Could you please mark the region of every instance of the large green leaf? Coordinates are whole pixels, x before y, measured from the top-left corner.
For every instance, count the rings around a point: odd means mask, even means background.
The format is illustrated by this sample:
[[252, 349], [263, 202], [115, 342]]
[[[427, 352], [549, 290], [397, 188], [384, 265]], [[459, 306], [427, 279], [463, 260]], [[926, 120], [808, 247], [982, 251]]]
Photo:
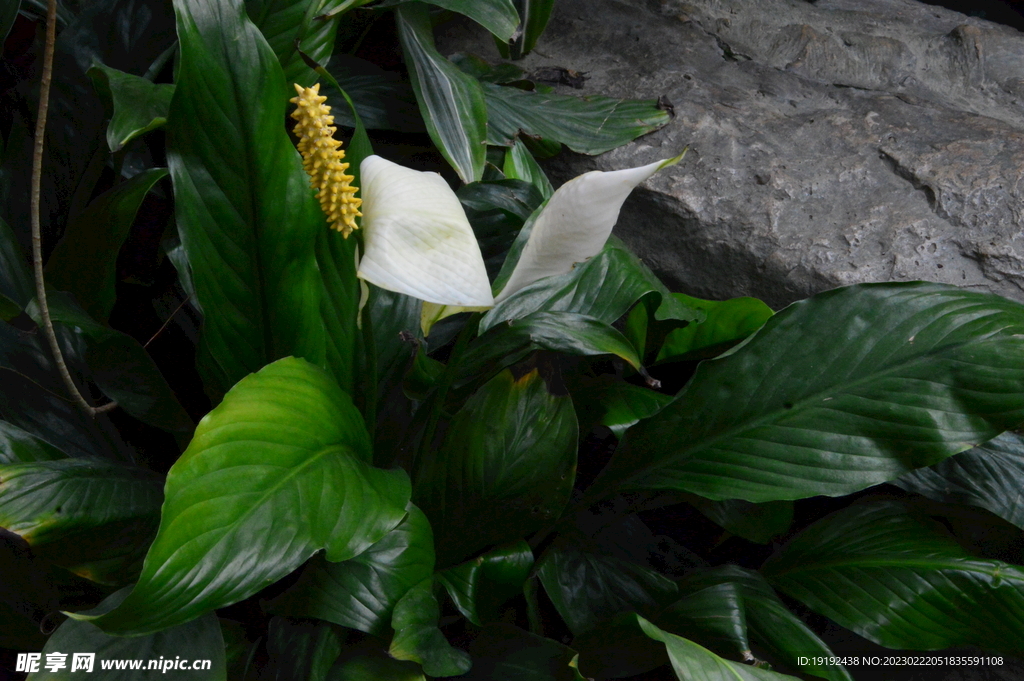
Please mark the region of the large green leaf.
[[823, 519], [802, 532], [761, 568], [771, 583], [818, 612], [869, 639], [890, 648], [932, 650], [968, 644], [1015, 654], [1024, 653], [1024, 569], [998, 561], [979, 559], [968, 554], [942, 526], [902, 502], [885, 500], [856, 504]]
[[619, 438], [632, 426], [643, 419], [651, 417], [672, 401], [672, 397], [645, 387], [637, 386], [618, 379], [603, 376], [596, 379], [581, 378], [570, 388], [577, 411], [580, 415], [581, 428], [585, 433], [590, 429], [586, 426], [600, 424], [606, 426]]
[[478, 626], [499, 620], [501, 606], [512, 597], [521, 593], [533, 565], [533, 555], [529, 545], [521, 540], [513, 544], [497, 548], [464, 563], [438, 573], [437, 578], [446, 588], [454, 604], [467, 619]]
[[694, 321], [704, 318], [699, 309], [675, 297], [640, 260], [617, 239], [612, 237], [598, 255], [579, 265], [566, 275], [544, 278], [518, 291], [486, 313], [480, 322], [480, 334], [504, 321], [521, 318], [533, 313], [543, 311], [568, 312], [590, 316], [610, 325], [624, 315], [637, 300], [648, 294], [658, 294], [660, 299], [655, 318]]
[[749, 297], [735, 298], [723, 301], [712, 301], [702, 300], [674, 292], [673, 297], [682, 304], [705, 313], [704, 321], [668, 331], [654, 361], [668, 361], [701, 359], [713, 356], [744, 339], [761, 327], [773, 313], [767, 305], [758, 299]]
[[247, 374], [282, 356], [295, 355], [319, 363], [323, 356], [324, 335], [319, 308], [321, 285], [314, 253], [317, 232], [324, 229], [324, 219], [284, 126], [286, 101], [290, 95], [274, 53], [256, 27], [247, 18], [240, 0], [179, 0], [175, 3], [180, 48], [177, 81], [168, 123], [168, 163], [174, 185], [177, 225], [192, 270], [196, 292], [205, 315], [200, 350], [209, 390], [222, 392]]
[[0, 526], [24, 539], [32, 547], [33, 553], [94, 581], [116, 583], [123, 580], [133, 563], [140, 561], [157, 526], [162, 495], [162, 482], [159, 477], [142, 469], [92, 460], [63, 458], [58, 460], [0, 465]]
[[342, 646], [337, 632], [328, 624], [305, 621], [293, 622], [281, 617], [273, 617], [268, 624], [267, 643], [267, 650], [270, 660], [268, 667], [263, 673], [265, 678], [279, 680], [292, 679], [299, 681], [326, 681], [329, 677], [329, 671], [341, 652]]
[[706, 647], [732, 656], [751, 657], [750, 645], [747, 636], [746, 613], [740, 588], [736, 584], [725, 582], [689, 593], [665, 608], [656, 618], [659, 625], [679, 635], [697, 640]]
[[511, 147], [519, 133], [559, 141], [578, 153], [594, 155], [609, 151], [667, 124], [671, 118], [668, 112], [658, 107], [656, 100], [615, 99], [599, 95], [582, 97], [534, 92], [488, 83], [481, 83], [486, 98], [487, 128], [487, 144]]
[[464, 677], [465, 681], [566, 681], [573, 681], [576, 677], [574, 670], [570, 665], [575, 656], [575, 651], [554, 640], [533, 634], [507, 623], [494, 623], [485, 626], [469, 648], [474, 664], [469, 674]]
[[476, 392], [452, 421], [441, 447], [429, 455], [417, 473], [414, 498], [430, 519], [435, 531], [439, 565], [448, 566], [489, 545], [515, 541], [555, 521], [569, 500], [575, 476], [577, 441], [577, 424], [570, 397], [560, 391], [545, 367], [532, 367], [519, 374], [505, 370]]
[[941, 502], [973, 505], [989, 510], [1024, 530], [1024, 439], [1019, 433], [1007, 432], [980, 446], [949, 458], [931, 467], [918, 469], [903, 476], [893, 483], [897, 486]]
[[173, 84], [155, 84], [146, 78], [123, 72], [98, 63], [89, 68], [88, 73], [99, 91], [109, 98], [113, 113], [107, 128], [106, 140], [109, 150], [116, 153], [132, 140], [154, 129], [161, 127], [166, 123], [174, 88]]
[[160, 526], [135, 589], [117, 609], [102, 615], [83, 616], [110, 633], [140, 635], [188, 621], [208, 611], [241, 600], [289, 573], [322, 548], [329, 560], [342, 561], [356, 556], [393, 529], [403, 519], [410, 492], [408, 479], [402, 470], [384, 471], [371, 467], [370, 442], [357, 409], [324, 371], [301, 359], [285, 358], [242, 380], [201, 422], [188, 449], [168, 472]]
[[424, 672], [431, 676], [454, 676], [466, 673], [471, 665], [469, 656], [463, 651], [451, 646], [437, 626], [440, 615], [440, 608], [432, 590], [433, 579], [427, 579], [408, 591], [396, 605], [391, 625], [395, 631], [388, 653], [397, 660], [417, 662], [422, 665]]
[[270, 612], [300, 617], [312, 617], [382, 637], [388, 635], [395, 604], [410, 588], [433, 575], [434, 561], [433, 535], [425, 515], [411, 503], [407, 517], [393, 530], [361, 554], [342, 562], [330, 562], [318, 555], [307, 565], [296, 584], [266, 606]]
[[485, 140], [487, 133], [487, 108], [480, 82], [460, 70], [435, 50], [430, 20], [425, 7], [420, 3], [408, 3], [398, 7], [395, 11], [403, 53], [424, 122], [433, 142], [465, 183], [482, 179], [486, 155]]
[[[495, 37], [503, 41], [511, 40], [520, 22], [518, 13], [511, 0], [422, 0], [426, 3], [462, 14], [472, 19], [492, 33]], [[411, 0], [394, 0], [378, 5], [382, 7], [403, 4]]]
[[675, 489], [693, 492], [710, 499], [737, 498], [755, 502], [850, 493], [934, 463], [987, 440], [1024, 420], [1024, 306], [993, 295], [926, 283], [862, 284], [827, 292], [785, 308], [742, 345], [719, 359], [703, 362], [675, 401], [649, 420], [631, 429], [591, 494], [602, 494], [615, 485], [630, 489]]
[[127, 236], [140, 206], [146, 195], [157, 182], [168, 174], [166, 168], [154, 168], [145, 171], [116, 186], [93, 201], [88, 208], [69, 224], [64, 236], [47, 261], [47, 281], [54, 288], [72, 293], [87, 313], [99, 320], [107, 320], [115, 301], [116, 263], [119, 251]]
[[[106, 681], [152, 681], [170, 678], [186, 678], [198, 681], [226, 681], [224, 644], [217, 618], [211, 613], [197, 619], [147, 636], [133, 637], [110, 636], [90, 623], [68, 619], [54, 632], [45, 645], [39, 671], [27, 676], [32, 681], [71, 681], [84, 677], [89, 679], [89, 672]], [[57, 671], [47, 671], [45, 664], [50, 653], [64, 653], [66, 666]], [[76, 653], [95, 653], [92, 668], [74, 667]], [[105, 600], [106, 605], [115, 602], [125, 594], [122, 590]], [[148, 668], [151, 660], [155, 668]]]
[[67, 457], [64, 453], [45, 440], [37, 437], [10, 423], [0, 420], [0, 465], [8, 464], [58, 460]]
[[724, 659], [695, 643], [674, 634], [664, 631], [642, 617], [637, 616], [640, 627], [651, 638], [664, 644], [673, 668], [679, 680], [699, 679], [703, 681], [796, 681], [796, 677], [781, 674]]

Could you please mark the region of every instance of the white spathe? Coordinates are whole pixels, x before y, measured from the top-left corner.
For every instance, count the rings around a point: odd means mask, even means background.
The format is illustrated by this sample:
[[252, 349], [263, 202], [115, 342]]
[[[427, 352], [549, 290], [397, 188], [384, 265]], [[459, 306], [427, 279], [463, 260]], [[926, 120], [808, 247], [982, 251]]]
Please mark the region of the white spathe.
[[614, 171], [592, 171], [579, 176], [562, 185], [551, 197], [536, 220], [519, 260], [501, 292], [494, 299], [499, 303], [521, 289], [544, 277], [568, 273], [576, 263], [582, 262], [598, 254], [606, 243], [616, 222], [623, 203], [635, 187], [666, 166], [673, 165], [681, 159], [682, 155], [639, 167]]
[[381, 288], [405, 294], [432, 303], [453, 306], [491, 307], [494, 302], [480, 248], [458, 198], [439, 174], [408, 169], [372, 154], [361, 162], [360, 166], [365, 254], [359, 263], [357, 276]]

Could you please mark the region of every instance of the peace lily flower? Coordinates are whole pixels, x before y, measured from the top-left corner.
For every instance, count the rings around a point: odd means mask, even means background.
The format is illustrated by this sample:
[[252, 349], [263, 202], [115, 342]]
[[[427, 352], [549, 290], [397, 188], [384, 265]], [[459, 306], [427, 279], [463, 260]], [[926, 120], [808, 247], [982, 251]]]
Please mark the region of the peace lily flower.
[[356, 226], [355, 216], [362, 216], [365, 252], [358, 265], [357, 276], [382, 288], [423, 299], [423, 330], [439, 319], [465, 310], [485, 310], [541, 278], [568, 273], [576, 265], [600, 253], [618, 219], [621, 206], [634, 188], [662, 168], [677, 163], [683, 155], [633, 169], [588, 172], [566, 183], [553, 194], [536, 218], [519, 259], [500, 294], [493, 296], [477, 240], [456, 195], [438, 174], [407, 169], [377, 156], [368, 156], [360, 165], [363, 200], [357, 199], [339, 142], [332, 138], [336, 129], [318, 84], [309, 89], [296, 85], [296, 131], [306, 170], [330, 224], [347, 238]]

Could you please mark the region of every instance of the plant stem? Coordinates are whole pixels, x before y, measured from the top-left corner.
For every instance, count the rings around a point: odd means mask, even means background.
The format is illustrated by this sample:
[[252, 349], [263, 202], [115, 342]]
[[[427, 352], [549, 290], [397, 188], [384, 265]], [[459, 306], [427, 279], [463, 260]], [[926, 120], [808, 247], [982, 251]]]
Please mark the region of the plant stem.
[[33, 254], [33, 269], [42, 327], [47, 338], [58, 370], [75, 403], [92, 418], [117, 406], [116, 402], [111, 402], [100, 407], [93, 407], [84, 398], [73, 381], [63, 357], [50, 315], [46, 294], [43, 270], [40, 217], [41, 183], [44, 143], [55, 43], [57, 4], [56, 0], [48, 0], [46, 35], [34, 144], [30, 207]]

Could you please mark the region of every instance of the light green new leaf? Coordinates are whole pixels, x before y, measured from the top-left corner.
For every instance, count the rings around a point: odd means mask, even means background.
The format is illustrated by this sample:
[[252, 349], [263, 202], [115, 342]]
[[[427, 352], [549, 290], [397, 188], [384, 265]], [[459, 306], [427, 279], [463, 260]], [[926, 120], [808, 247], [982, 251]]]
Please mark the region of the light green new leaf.
[[463, 674], [471, 668], [471, 661], [467, 653], [450, 645], [437, 625], [441, 610], [432, 591], [432, 579], [428, 579], [409, 590], [396, 605], [391, 625], [395, 632], [388, 651], [394, 659], [419, 663], [428, 676], [455, 676]]
[[394, 11], [405, 60], [427, 129], [434, 143], [465, 183], [481, 180], [486, 158], [487, 108], [480, 82], [463, 72], [437, 52], [434, 46], [432, 30], [425, 6], [419, 3], [402, 4]]
[[759, 299], [747, 297], [735, 298], [723, 301], [710, 301], [698, 299], [679, 293], [672, 293], [675, 299], [687, 307], [704, 312], [707, 316], [703, 322], [689, 324], [685, 327], [671, 330], [665, 337], [656, 357], [656, 362], [700, 359], [713, 356], [744, 339], [756, 331], [773, 315], [773, 311]]
[[322, 548], [328, 560], [343, 561], [358, 555], [393, 529], [403, 519], [410, 494], [409, 480], [401, 470], [385, 471], [371, 467], [370, 442], [357, 409], [324, 371], [301, 359], [285, 358], [240, 381], [201, 422], [188, 449], [168, 472], [160, 526], [135, 589], [120, 606], [109, 613], [85, 617], [110, 633], [140, 635], [185, 622], [211, 610], [242, 600], [287, 574]]
[[407, 517], [392, 531], [359, 555], [344, 562], [329, 562], [321, 556], [314, 557], [304, 570], [298, 581], [284, 593], [264, 606], [269, 612], [297, 617], [313, 617], [381, 637], [388, 635], [395, 604], [410, 588], [432, 576], [434, 567], [433, 537], [427, 517], [416, 506], [409, 504]]
[[985, 508], [1024, 530], [1024, 438], [1017, 433], [1007, 432], [980, 446], [949, 458], [931, 467], [918, 469], [903, 476], [892, 483], [904, 489], [944, 503], [960, 503]]
[[[45, 645], [39, 671], [27, 676], [30, 681], [71, 681], [92, 676], [109, 681], [163, 681], [169, 678], [187, 678], [194, 681], [227, 681], [224, 644], [217, 618], [211, 613], [198, 619], [147, 636], [135, 637], [110, 636], [90, 623], [68, 619], [54, 632]], [[59, 652], [67, 654], [66, 667], [57, 671], [45, 670], [46, 654]], [[95, 653], [91, 675], [82, 668], [74, 668], [74, 653]], [[168, 669], [130, 669], [125, 661], [142, 660], [147, 667], [151, 659], [162, 664], [161, 658], [168, 663]], [[125, 664], [125, 668], [103, 669], [101, 661], [117, 661]], [[124, 596], [125, 590], [108, 597], [103, 603], [108, 606]], [[201, 660], [209, 660], [209, 669], [192, 669], [191, 664]], [[171, 665], [179, 660], [190, 665], [188, 669], [176, 670]]]
[[668, 112], [658, 107], [656, 100], [615, 99], [599, 95], [582, 97], [534, 92], [483, 82], [482, 87], [486, 100], [487, 144], [511, 147], [520, 133], [561, 142], [577, 153], [597, 155], [614, 149], [667, 124], [671, 118]]
[[221, 393], [248, 374], [281, 357], [295, 355], [320, 363], [324, 353], [324, 332], [320, 314], [321, 283], [314, 253], [317, 233], [324, 229], [324, 219], [285, 127], [287, 99], [295, 92], [286, 84], [275, 54], [257, 28], [248, 20], [240, 0], [176, 0], [175, 5], [180, 51], [178, 78], [167, 125], [169, 166], [174, 187], [177, 225], [192, 271], [197, 296], [205, 316], [199, 352], [208, 390]]
[[796, 677], [781, 674], [724, 659], [695, 643], [661, 629], [637, 614], [637, 620], [640, 626], [649, 637], [664, 644], [676, 676], [681, 681], [696, 679], [703, 681], [797, 681]]
[[0, 526], [24, 539], [32, 548], [33, 553], [94, 581], [110, 584], [124, 583], [124, 577], [131, 577], [131, 564], [140, 561], [156, 528], [162, 496], [162, 480], [157, 476], [142, 469], [94, 460], [63, 458], [55, 460], [0, 465]]
[[935, 650], [968, 644], [1019, 655], [1024, 651], [1024, 569], [998, 561], [976, 558], [968, 554], [941, 525], [901, 502], [884, 500], [857, 504], [822, 519], [798, 535], [762, 567], [762, 573], [778, 588], [834, 621], [883, 646], [900, 649]]
[[674, 401], [651, 419], [632, 428], [590, 495], [613, 486], [631, 489], [672, 489], [689, 491], [714, 500], [734, 498], [755, 502], [848, 494], [936, 462], [985, 441], [1024, 420], [1024, 306], [993, 295], [927, 283], [863, 284], [826, 292], [787, 307], [738, 348], [717, 359], [703, 362]]
[[0, 420], [0, 465], [6, 464], [25, 463], [56, 460], [66, 458], [66, 454], [46, 441], [31, 434], [9, 422]]
[[89, 69], [88, 74], [102, 95], [109, 98], [112, 109], [112, 115], [107, 128], [106, 141], [111, 152], [119, 151], [133, 139], [162, 126], [166, 123], [174, 88], [173, 84], [156, 84], [146, 78], [127, 73], [96, 63]]
[[499, 618], [501, 605], [522, 591], [533, 564], [533, 554], [528, 543], [521, 540], [513, 544], [497, 548], [464, 563], [438, 573], [437, 578], [445, 587], [454, 604], [467, 619], [478, 626], [495, 621]]
[[414, 497], [434, 526], [439, 565], [446, 568], [489, 545], [513, 542], [556, 520], [570, 499], [575, 473], [578, 431], [571, 399], [551, 385], [555, 379], [546, 365], [515, 375], [506, 369], [478, 390], [454, 417], [441, 447], [429, 455], [417, 472]]
[[116, 261], [121, 247], [127, 237], [143, 199], [156, 183], [168, 174], [166, 168], [154, 168], [142, 172], [101, 195], [70, 223], [63, 237], [49, 258], [46, 265], [47, 282], [56, 289], [72, 293], [81, 306], [92, 316], [100, 320], [107, 320], [115, 301]]

